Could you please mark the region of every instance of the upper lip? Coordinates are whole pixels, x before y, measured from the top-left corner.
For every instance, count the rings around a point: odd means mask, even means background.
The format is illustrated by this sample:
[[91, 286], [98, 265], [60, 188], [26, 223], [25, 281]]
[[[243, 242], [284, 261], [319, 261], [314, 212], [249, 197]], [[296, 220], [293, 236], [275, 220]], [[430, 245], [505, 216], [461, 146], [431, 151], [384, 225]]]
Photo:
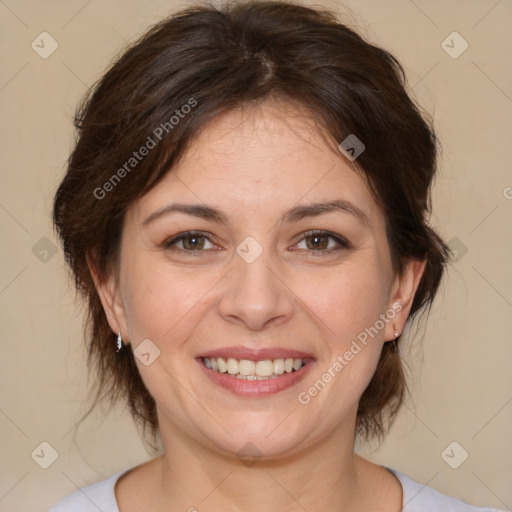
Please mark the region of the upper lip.
[[217, 358], [220, 357], [225, 359], [230, 358], [249, 360], [255, 361], [281, 359], [291, 358], [296, 359], [313, 358], [312, 354], [300, 351], [283, 348], [265, 348], [261, 347], [256, 349], [252, 349], [244, 346], [237, 346], [233, 347], [225, 347], [209, 351], [201, 354], [199, 357]]

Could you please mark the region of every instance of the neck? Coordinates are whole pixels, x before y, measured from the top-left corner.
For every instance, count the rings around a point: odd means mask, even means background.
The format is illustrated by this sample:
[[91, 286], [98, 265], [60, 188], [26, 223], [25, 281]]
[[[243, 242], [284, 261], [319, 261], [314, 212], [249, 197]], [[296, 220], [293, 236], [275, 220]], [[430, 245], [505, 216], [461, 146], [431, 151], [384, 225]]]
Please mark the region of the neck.
[[354, 440], [353, 429], [348, 432], [340, 429], [320, 442], [301, 451], [270, 459], [264, 458], [242, 459], [232, 454], [223, 454], [216, 450], [207, 448], [180, 429], [176, 428], [162, 433], [164, 453], [161, 457], [159, 472], [161, 503], [167, 506], [161, 510], [186, 510], [192, 512], [197, 509], [255, 512], [282, 512], [302, 510], [344, 511], [356, 509], [363, 499], [364, 492], [363, 485], [364, 464], [362, 459], [354, 453]]

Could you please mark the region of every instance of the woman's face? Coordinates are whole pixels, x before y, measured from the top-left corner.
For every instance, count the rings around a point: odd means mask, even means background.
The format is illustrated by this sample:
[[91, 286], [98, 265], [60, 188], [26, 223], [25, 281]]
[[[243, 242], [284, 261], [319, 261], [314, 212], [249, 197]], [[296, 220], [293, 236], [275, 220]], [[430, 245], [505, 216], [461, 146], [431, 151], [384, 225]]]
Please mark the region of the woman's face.
[[[417, 280], [411, 270], [400, 280], [393, 276], [383, 216], [361, 177], [352, 170], [342, 156], [331, 153], [313, 127], [291, 110], [286, 113], [266, 103], [258, 110], [232, 112], [217, 118], [198, 138], [177, 167], [128, 210], [123, 231], [118, 285], [112, 280], [102, 286], [101, 296], [108, 311], [109, 293], [116, 295], [108, 318], [114, 332], [120, 331], [135, 351], [138, 368], [149, 391], [156, 400], [162, 436], [179, 431], [212, 450], [235, 453], [252, 443], [256, 452], [272, 457], [292, 454], [323, 439], [352, 435], [358, 401], [374, 373], [384, 341], [393, 339], [393, 323], [402, 331]], [[230, 360], [227, 374], [206, 367], [203, 357], [209, 354], [222, 369], [222, 363], [215, 356]], [[230, 373], [238, 371], [262, 377], [271, 372], [278, 378], [241, 379]], [[301, 370], [290, 372], [286, 358], [307, 361]], [[197, 205], [187, 213], [169, 208], [177, 204]], [[187, 231], [200, 232], [173, 243], [171, 239]], [[304, 208], [338, 201], [338, 208]]]

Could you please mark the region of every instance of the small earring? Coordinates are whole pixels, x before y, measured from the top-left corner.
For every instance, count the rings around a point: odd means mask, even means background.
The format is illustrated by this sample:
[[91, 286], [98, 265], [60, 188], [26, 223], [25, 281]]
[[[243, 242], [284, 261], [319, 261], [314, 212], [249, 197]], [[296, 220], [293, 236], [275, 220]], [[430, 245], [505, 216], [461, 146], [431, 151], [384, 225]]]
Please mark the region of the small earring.
[[392, 341], [391, 348], [392, 352], [396, 354], [398, 351], [397, 339], [398, 335], [398, 330], [395, 324], [393, 325], [394, 331], [394, 337], [395, 337]]
[[120, 331], [117, 338], [116, 347], [116, 352], [119, 352], [123, 346], [122, 339]]

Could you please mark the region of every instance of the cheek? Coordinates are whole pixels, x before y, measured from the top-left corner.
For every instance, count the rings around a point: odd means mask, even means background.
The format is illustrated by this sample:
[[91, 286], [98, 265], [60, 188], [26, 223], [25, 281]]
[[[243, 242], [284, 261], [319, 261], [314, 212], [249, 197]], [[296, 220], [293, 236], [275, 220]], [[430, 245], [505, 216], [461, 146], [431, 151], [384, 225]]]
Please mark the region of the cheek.
[[137, 357], [135, 358], [141, 377], [157, 403], [165, 403], [167, 408], [174, 410], [185, 410], [190, 396], [179, 391], [169, 393], [169, 389], [180, 390], [187, 381], [190, 366], [193, 362], [191, 358], [197, 351], [196, 328], [205, 314], [206, 295], [218, 280], [218, 276], [210, 276], [204, 273], [195, 275], [189, 271], [161, 264], [156, 265], [149, 258], [125, 270], [129, 277], [126, 295], [129, 301], [130, 314], [128, 319], [133, 350], [136, 350], [138, 345], [149, 338], [160, 350], [157, 358], [147, 367]]
[[132, 338], [136, 344], [144, 339], [149, 338], [159, 346], [165, 346], [166, 351], [175, 352], [187, 339], [199, 320], [207, 292], [212, 289], [218, 280], [218, 276], [205, 273], [198, 274], [188, 269], [179, 268], [155, 262], [155, 258], [147, 257], [134, 262], [130, 267], [125, 269], [125, 274], [128, 278], [125, 293], [125, 301], [128, 305], [129, 314], [127, 320]]
[[323, 325], [326, 335], [331, 339], [337, 340], [341, 346], [375, 324], [380, 314], [384, 312], [387, 305], [387, 282], [378, 265], [375, 265], [373, 260], [361, 258], [357, 261], [309, 273], [305, 272], [301, 277], [300, 282], [295, 283], [294, 290], [301, 299], [315, 314]]
[[321, 331], [319, 336], [324, 342], [317, 370], [310, 380], [304, 385], [303, 390], [309, 397], [318, 396], [313, 407], [329, 408], [332, 422], [336, 422], [347, 408], [354, 407], [373, 376], [381, 353], [385, 322], [380, 318], [386, 311], [388, 296], [388, 284], [380, 266], [373, 257], [360, 257], [337, 267], [326, 268], [314, 274], [305, 273], [298, 287], [294, 288], [304, 303], [315, 315], [312, 315]]

